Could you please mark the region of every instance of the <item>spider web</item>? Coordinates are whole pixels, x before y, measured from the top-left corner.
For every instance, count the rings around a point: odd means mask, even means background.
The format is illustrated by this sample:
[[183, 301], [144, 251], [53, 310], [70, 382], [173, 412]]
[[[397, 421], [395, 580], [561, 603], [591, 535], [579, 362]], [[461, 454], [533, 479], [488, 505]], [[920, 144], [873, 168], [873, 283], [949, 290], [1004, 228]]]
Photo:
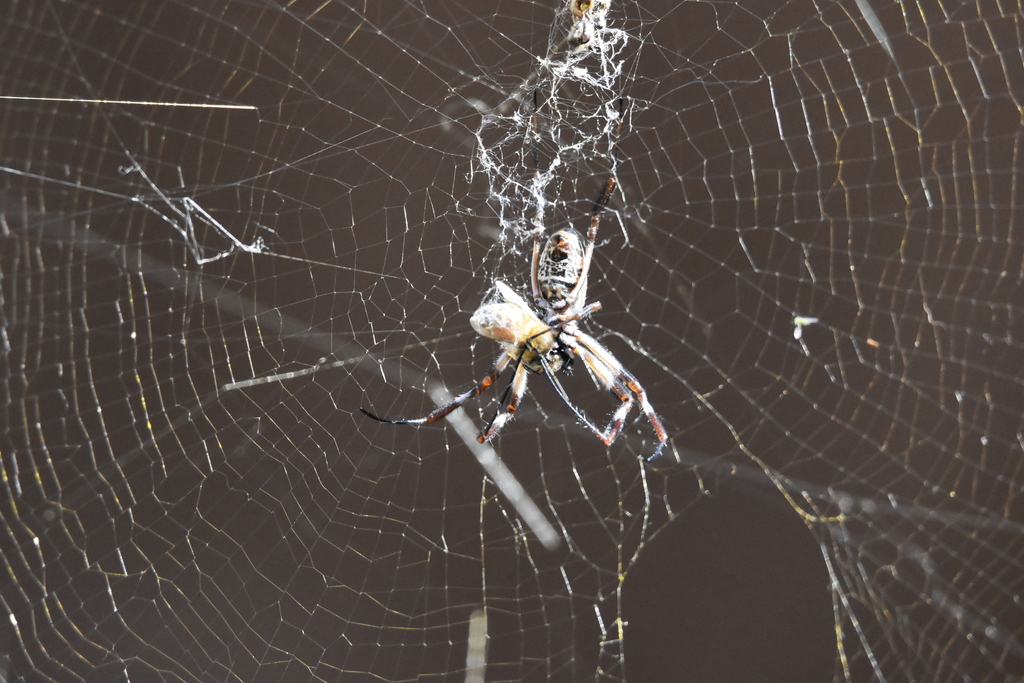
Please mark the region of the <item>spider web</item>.
[[[1020, 7], [1000, 3], [622, 2], [595, 6], [592, 44], [572, 50], [573, 15], [561, 3], [71, 2], [9, 0], [0, 27], [0, 333], [3, 568], [0, 679], [38, 681], [560, 680], [1001, 681], [1024, 676], [1024, 410], [1021, 240], [1017, 208], [1024, 81]], [[601, 220], [588, 294], [604, 306], [583, 324], [643, 383], [671, 438], [662, 458], [645, 464], [657, 440], [640, 410], [609, 448], [582, 427], [542, 376], [533, 376], [523, 406], [488, 448], [472, 438], [500, 407], [501, 388], [484, 393], [445, 422], [421, 428], [372, 422], [356, 409], [418, 418], [483, 376], [499, 349], [473, 333], [468, 318], [501, 280], [526, 293], [537, 209], [546, 233], [569, 226], [585, 232], [595, 197], [612, 171], [619, 185]], [[572, 403], [601, 425], [617, 402], [579, 370], [563, 380]], [[522, 495], [488, 477], [478, 463], [503, 463]]]

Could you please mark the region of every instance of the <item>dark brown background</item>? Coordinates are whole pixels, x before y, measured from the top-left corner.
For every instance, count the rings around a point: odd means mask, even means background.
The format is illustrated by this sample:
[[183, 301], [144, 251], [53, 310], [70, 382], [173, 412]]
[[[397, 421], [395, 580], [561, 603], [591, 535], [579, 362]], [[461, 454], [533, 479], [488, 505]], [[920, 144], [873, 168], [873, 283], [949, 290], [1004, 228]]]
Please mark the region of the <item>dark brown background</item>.
[[[495, 446], [567, 541], [554, 554], [517, 535], [516, 519], [449, 427], [414, 429], [367, 422], [358, 406], [409, 416], [429, 409], [425, 380], [463, 388], [484, 372], [496, 349], [472, 336], [467, 320], [496, 276], [522, 285], [528, 244], [498, 230], [495, 202], [474, 156], [481, 111], [507, 99], [567, 26], [554, 3], [204, 3], [0, 2], [0, 95], [245, 104], [255, 111], [0, 100], [0, 311], [3, 493], [1, 662], [9, 680], [463, 680], [469, 612], [488, 606], [488, 680], [732, 681], [1007, 680], [1024, 674], [1021, 337], [1020, 114], [1024, 91], [1018, 7], [871, 3], [890, 42], [883, 48], [856, 2], [614, 3], [611, 21], [631, 33], [621, 90], [630, 108], [618, 151], [620, 189], [603, 224], [589, 289], [605, 306], [589, 326], [645, 384], [671, 435], [676, 463], [639, 464], [654, 444], [642, 416], [607, 450], [580, 427], [541, 380]], [[579, 226], [608, 169], [586, 158], [559, 184], [548, 227]], [[244, 244], [262, 236], [268, 251], [200, 263], [231, 243], [199, 220], [191, 251], [180, 212], [189, 196]], [[307, 368], [321, 360], [350, 362], [314, 375], [231, 392], [224, 383]], [[579, 371], [566, 387], [592, 415], [612, 407]], [[795, 314], [820, 318], [803, 332], [806, 351], [792, 335]], [[467, 411], [479, 423], [495, 406], [483, 400]]]

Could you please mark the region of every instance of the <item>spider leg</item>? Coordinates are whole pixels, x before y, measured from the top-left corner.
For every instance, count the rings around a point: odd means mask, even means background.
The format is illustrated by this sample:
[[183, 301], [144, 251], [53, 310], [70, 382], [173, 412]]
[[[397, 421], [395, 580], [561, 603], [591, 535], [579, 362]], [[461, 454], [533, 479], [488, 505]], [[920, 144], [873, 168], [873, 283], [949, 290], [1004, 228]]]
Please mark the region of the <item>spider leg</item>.
[[605, 433], [591, 422], [571, 401], [557, 377], [548, 364], [543, 358], [542, 362], [545, 368], [545, 374], [561, 400], [568, 406], [580, 422], [586, 426], [607, 445], [611, 444], [615, 437], [608, 438]]
[[581, 320], [587, 317], [596, 311], [601, 310], [602, 306], [601, 302], [593, 302], [577, 310], [573, 311], [571, 310], [565, 313], [559, 314], [553, 319], [564, 323], [572, 320]]
[[539, 265], [541, 254], [540, 240], [543, 227], [543, 209], [539, 207], [535, 221], [533, 244], [531, 275], [531, 289], [533, 297], [536, 302], [544, 301], [539, 282]]
[[489, 440], [498, 433], [507, 422], [513, 418], [526, 389], [528, 372], [527, 366], [521, 362], [521, 355], [517, 362], [517, 367], [505, 393], [508, 397], [508, 402], [504, 410], [499, 409], [490, 423], [478, 436], [477, 440], [482, 443]]
[[659, 445], [653, 454], [646, 459], [651, 462], [658, 457], [667, 442], [668, 437], [660, 419], [649, 402], [645, 391], [637, 379], [619, 363], [613, 355], [594, 338], [584, 333], [578, 332], [578, 352], [586, 365], [600, 382], [619, 397], [624, 402], [617, 410], [605, 430], [601, 432], [591, 427], [606, 444], [610, 444], [620, 433], [634, 400], [630, 392], [635, 395], [652, 426], [659, 440]]
[[451, 402], [438, 408], [425, 417], [412, 419], [391, 419], [378, 416], [360, 407], [360, 411], [372, 418], [381, 422], [396, 424], [411, 424], [416, 425], [433, 423], [445, 417], [471, 398], [475, 397], [491, 386], [494, 382], [507, 367], [510, 362], [518, 359], [503, 351], [488, 374], [475, 386], [456, 398]]
[[618, 181], [614, 170], [617, 165], [615, 147], [621, 132], [622, 122], [625, 117], [625, 99], [620, 97], [618, 120], [613, 140], [609, 151], [613, 161], [613, 170], [593, 206], [590, 226], [587, 235], [588, 240], [580, 270], [581, 277], [566, 298], [568, 306], [572, 306], [581, 292], [586, 288], [601, 214], [605, 210]]
[[587, 241], [580, 268], [580, 277], [565, 298], [568, 308], [572, 308], [577, 299], [586, 291], [589, 278], [589, 270], [592, 260], [600, 218], [617, 184], [617, 179], [613, 172], [608, 179], [593, 207], [590, 227], [587, 234]]

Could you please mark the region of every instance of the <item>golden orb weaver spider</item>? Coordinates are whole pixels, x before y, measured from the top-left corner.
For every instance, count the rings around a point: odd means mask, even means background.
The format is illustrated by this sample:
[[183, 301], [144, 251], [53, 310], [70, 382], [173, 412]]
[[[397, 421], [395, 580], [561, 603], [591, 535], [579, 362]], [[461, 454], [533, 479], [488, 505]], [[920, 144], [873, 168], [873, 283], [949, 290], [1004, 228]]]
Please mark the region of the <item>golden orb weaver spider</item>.
[[[500, 279], [494, 283], [503, 302], [481, 304], [469, 321], [477, 333], [500, 342], [503, 350], [486, 376], [472, 388], [424, 417], [412, 419], [396, 419], [381, 417], [361, 408], [363, 414], [385, 423], [422, 425], [436, 422], [491, 386], [507, 367], [514, 365], [514, 374], [506, 390], [507, 402], [477, 437], [481, 443], [493, 438], [514, 415], [526, 390], [528, 372], [546, 375], [559, 396], [579, 420], [608, 446], [617, 438], [634, 403], [638, 400], [659, 439], [658, 447], [648, 460], [656, 459], [669, 439], [641, 384], [602, 344], [579, 328], [579, 321], [602, 308], [599, 302], [586, 303], [588, 278], [601, 213], [605, 208], [617, 183], [613, 172], [594, 205], [585, 248], [576, 231], [570, 228], [556, 231], [541, 249], [542, 212], [538, 211], [537, 223], [534, 233], [530, 280], [534, 307]], [[604, 429], [598, 428], [571, 402], [556, 375], [570, 369], [576, 356], [582, 360], [597, 384], [615, 394], [622, 402]]]
[[[543, 231], [543, 201], [539, 202], [534, 228], [530, 278], [533, 306], [503, 281], [494, 281], [501, 301], [481, 305], [469, 320], [477, 334], [500, 342], [502, 351], [489, 372], [475, 386], [424, 417], [409, 419], [385, 418], [360, 408], [368, 416], [384, 423], [422, 425], [438, 421], [490, 387], [511, 364], [515, 373], [501, 398], [504, 405], [477, 437], [481, 443], [490, 440], [513, 418], [526, 391], [528, 372], [545, 375], [561, 399], [581, 422], [608, 446], [617, 438], [634, 403], [638, 400], [660, 442], [648, 462], [657, 458], [667, 442], [668, 436], [643, 387], [602, 344], [579, 328], [579, 322], [601, 308], [600, 302], [586, 303], [588, 279], [600, 218], [617, 184], [617, 178], [613, 170], [594, 204], [585, 247], [577, 232], [570, 228], [556, 231], [541, 248]], [[569, 370], [577, 356], [581, 359], [595, 383], [616, 395], [622, 402], [604, 429], [597, 427], [570, 400], [557, 377], [558, 373]], [[571, 7], [576, 21], [581, 23], [594, 8], [607, 9], [602, 0], [573, 0]], [[618, 119], [613, 142], [618, 139], [625, 114], [624, 99], [620, 98]], [[533, 90], [533, 132], [537, 135], [538, 92]]]

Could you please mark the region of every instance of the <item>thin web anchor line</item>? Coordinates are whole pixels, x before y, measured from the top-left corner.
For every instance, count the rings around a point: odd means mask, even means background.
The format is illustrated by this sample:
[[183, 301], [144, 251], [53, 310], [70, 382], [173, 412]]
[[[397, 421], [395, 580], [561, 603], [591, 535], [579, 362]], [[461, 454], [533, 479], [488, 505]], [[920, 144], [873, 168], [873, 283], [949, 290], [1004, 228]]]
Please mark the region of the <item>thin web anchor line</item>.
[[82, 98], [41, 97], [27, 96], [0, 95], [0, 100], [69, 103], [96, 104], [113, 104], [135, 106], [155, 106], [189, 108], [221, 109], [238, 110], [257, 110], [257, 106], [251, 105], [204, 103], [172, 102], [123, 100]]

